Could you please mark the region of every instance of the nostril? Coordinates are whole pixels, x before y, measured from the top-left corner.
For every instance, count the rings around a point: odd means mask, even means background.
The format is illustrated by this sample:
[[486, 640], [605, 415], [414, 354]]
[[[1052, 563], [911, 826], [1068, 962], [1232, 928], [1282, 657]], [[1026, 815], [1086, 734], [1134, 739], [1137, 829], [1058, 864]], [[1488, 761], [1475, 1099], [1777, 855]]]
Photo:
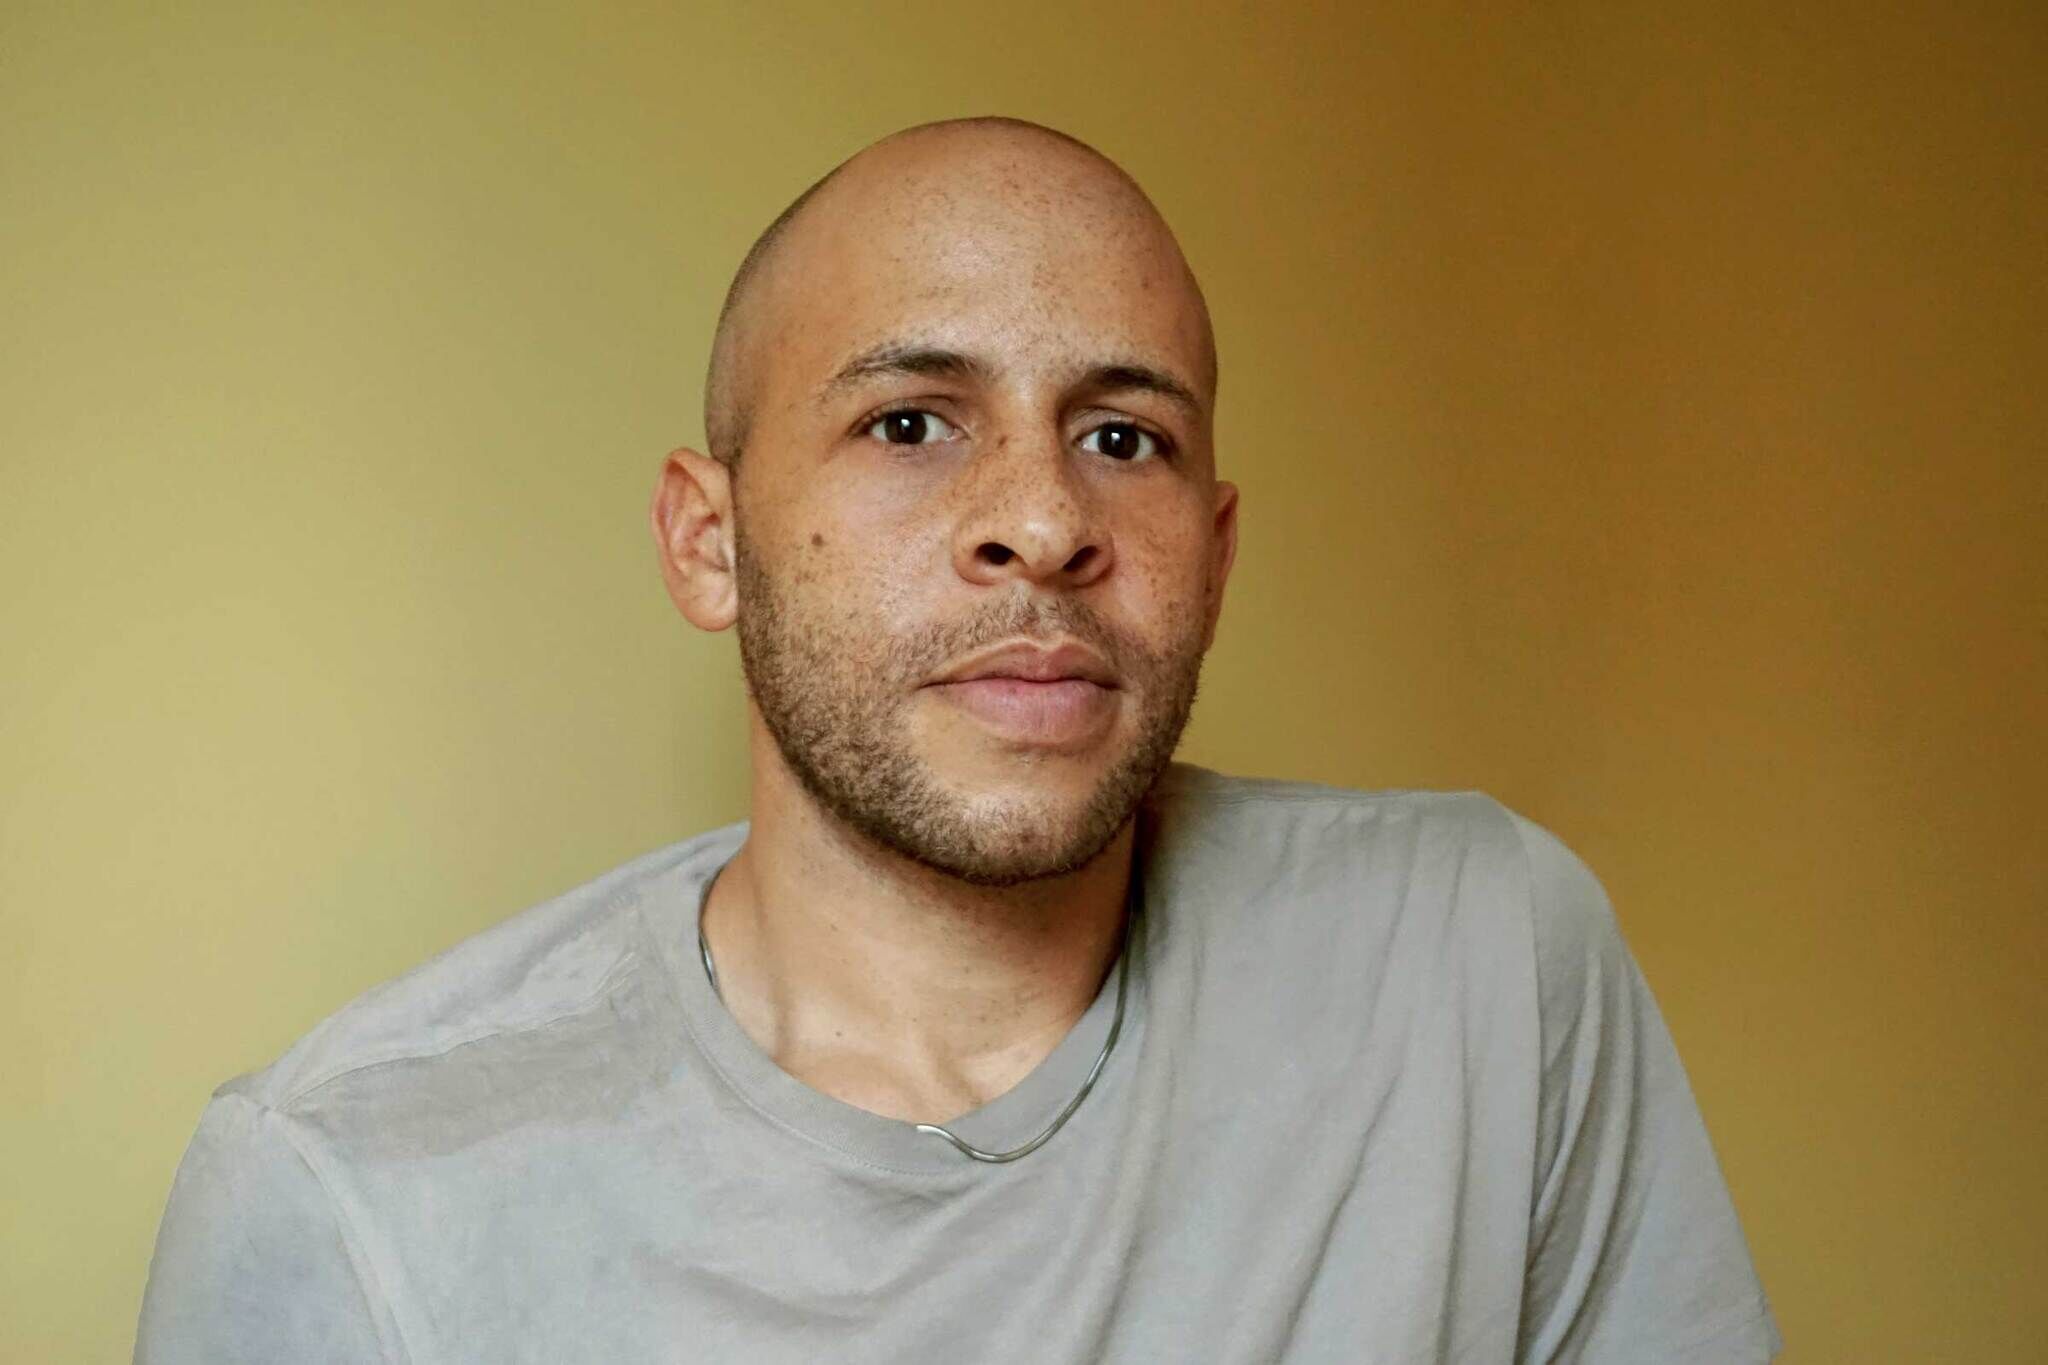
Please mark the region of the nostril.
[[994, 542], [984, 543], [981, 549], [981, 555], [995, 565], [1002, 565], [1007, 563], [1015, 556], [1014, 551], [1003, 545]]
[[1082, 547], [1068, 562], [1066, 568], [1069, 573], [1078, 573], [1091, 563], [1097, 552], [1097, 547], [1091, 545]]

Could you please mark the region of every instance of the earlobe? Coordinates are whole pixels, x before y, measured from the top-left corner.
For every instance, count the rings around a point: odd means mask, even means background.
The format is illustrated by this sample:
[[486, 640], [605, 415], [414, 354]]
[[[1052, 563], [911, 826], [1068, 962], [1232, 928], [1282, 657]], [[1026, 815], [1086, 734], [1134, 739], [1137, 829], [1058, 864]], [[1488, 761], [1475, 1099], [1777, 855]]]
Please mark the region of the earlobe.
[[680, 612], [695, 625], [706, 630], [724, 630], [736, 620], [737, 598], [732, 542], [730, 471], [722, 463], [689, 448], [678, 448], [664, 460], [650, 504], [650, 524], [665, 585]]

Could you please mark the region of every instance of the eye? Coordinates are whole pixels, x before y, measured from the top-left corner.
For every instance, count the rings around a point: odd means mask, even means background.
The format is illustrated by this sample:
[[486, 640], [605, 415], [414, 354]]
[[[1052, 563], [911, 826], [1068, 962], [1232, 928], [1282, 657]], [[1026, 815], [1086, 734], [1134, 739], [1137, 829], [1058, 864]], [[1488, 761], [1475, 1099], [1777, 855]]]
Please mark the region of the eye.
[[953, 439], [959, 434], [957, 428], [928, 410], [904, 409], [883, 414], [866, 427], [866, 434], [887, 444], [904, 445], [918, 445]]
[[1159, 454], [1161, 449], [1160, 439], [1134, 423], [1116, 421], [1103, 424], [1088, 431], [1081, 439], [1081, 449], [1096, 453], [1101, 453], [1122, 462]]

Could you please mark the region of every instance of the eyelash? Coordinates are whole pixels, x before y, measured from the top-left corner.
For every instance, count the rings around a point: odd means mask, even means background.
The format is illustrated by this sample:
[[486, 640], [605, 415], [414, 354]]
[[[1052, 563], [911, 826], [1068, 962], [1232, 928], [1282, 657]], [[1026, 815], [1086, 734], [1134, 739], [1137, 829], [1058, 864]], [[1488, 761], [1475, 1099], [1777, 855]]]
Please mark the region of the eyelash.
[[[1120, 417], [1097, 423], [1079, 434], [1082, 439], [1109, 426], [1128, 426], [1153, 442], [1156, 449], [1150, 458], [1157, 460], [1170, 459], [1176, 452], [1176, 446], [1169, 438], [1155, 428], [1128, 418]], [[900, 414], [921, 413], [954, 427], [959, 425], [932, 409], [914, 404], [897, 404], [876, 410], [855, 424], [852, 435], [864, 436], [875, 426], [889, 417]], [[1117, 460], [1116, 463], [1137, 463], [1137, 460]]]

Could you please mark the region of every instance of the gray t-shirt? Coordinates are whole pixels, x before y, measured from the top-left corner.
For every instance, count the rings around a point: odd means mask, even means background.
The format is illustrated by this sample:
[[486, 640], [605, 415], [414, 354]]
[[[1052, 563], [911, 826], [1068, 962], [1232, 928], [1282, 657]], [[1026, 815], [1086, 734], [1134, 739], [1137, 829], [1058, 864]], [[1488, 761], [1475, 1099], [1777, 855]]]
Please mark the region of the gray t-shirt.
[[[775, 1067], [722, 1007], [696, 950], [703, 890], [748, 833], [735, 824], [656, 852], [501, 924], [346, 1006], [267, 1069], [223, 1085], [206, 1109], [171, 1191], [142, 1312], [138, 1362], [190, 1362], [747, 1362], [1747, 1362], [1768, 1360], [1779, 1340], [1678, 1056], [1595, 879], [1553, 836], [1482, 795], [1360, 791], [1235, 778], [1176, 763], [1143, 808], [1125, 1020], [1094, 1089], [1047, 1145], [1009, 1165], [972, 1162], [939, 1137], [826, 1097]], [[1018, 1086], [950, 1126], [991, 1151], [1024, 1144], [1068, 1104], [1108, 1037], [1118, 972], [1067, 1036]]]

